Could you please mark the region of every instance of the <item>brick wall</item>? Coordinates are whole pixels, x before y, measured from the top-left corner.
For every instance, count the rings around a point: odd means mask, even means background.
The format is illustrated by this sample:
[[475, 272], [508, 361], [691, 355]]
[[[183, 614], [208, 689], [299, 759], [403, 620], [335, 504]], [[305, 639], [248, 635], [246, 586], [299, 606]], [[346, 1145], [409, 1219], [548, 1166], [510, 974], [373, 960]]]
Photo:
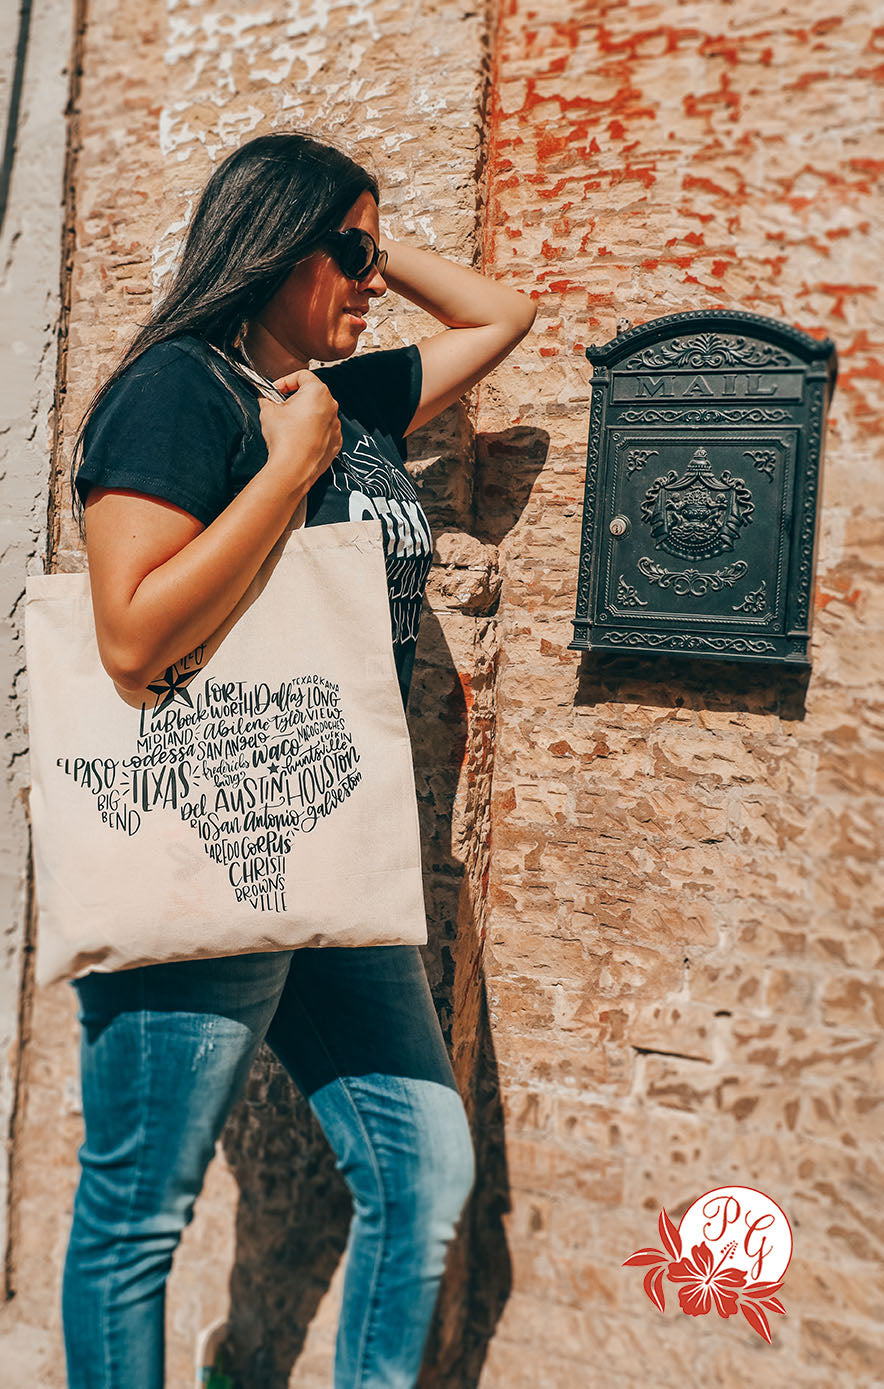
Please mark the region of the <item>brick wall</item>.
[[[718, 3], [550, 6], [503, 0], [491, 104], [486, 269], [533, 284], [538, 313], [534, 333], [481, 391], [477, 424], [483, 466], [477, 496], [477, 530], [500, 541], [499, 663], [485, 972], [497, 1075], [489, 1122], [505, 1124], [496, 1179], [506, 1250], [498, 1239], [493, 1329], [483, 1385], [725, 1384], [867, 1384], [881, 1368], [880, 1107], [881, 816], [882, 508], [880, 431], [882, 319], [877, 270], [882, 246], [880, 123], [881, 35], [869, 6], [811, 4], [789, 11]], [[603, 659], [571, 651], [588, 419], [586, 344], [613, 338], [617, 324], [705, 306], [732, 306], [774, 316], [837, 340], [842, 372], [828, 434], [811, 679], [664, 657]], [[655, 1242], [659, 1207], [677, 1219], [697, 1195], [726, 1182], [760, 1187], [782, 1203], [794, 1226], [795, 1250], [770, 1348], [742, 1321], [658, 1313], [644, 1296], [639, 1270], [618, 1267], [634, 1248]], [[517, 446], [517, 430], [548, 436], [548, 451]]]
[[[770, 1385], [869, 1383], [881, 1337], [877, 1075], [882, 1004], [874, 890], [880, 838], [873, 797], [881, 763], [881, 486], [879, 481], [881, 172], [876, 143], [882, 40], [867, 4], [834, 10], [812, 0], [797, 18], [715, 0], [675, 6], [504, 2], [498, 15], [435, 3], [326, 3], [307, 8], [98, 0], [84, 33], [76, 167], [77, 214], [59, 473], [87, 395], [164, 282], [195, 194], [218, 159], [242, 138], [289, 123], [314, 124], [374, 163], [384, 184], [383, 224], [530, 290], [539, 304], [535, 332], [469, 399], [415, 437], [411, 465], [437, 538], [409, 711], [420, 803], [430, 934], [426, 964], [475, 1133], [481, 1176], [450, 1263], [421, 1383], [569, 1389], [629, 1383], [738, 1385], [760, 1372]], [[660, 658], [600, 660], [570, 651], [590, 392], [585, 344], [612, 337], [616, 323], [714, 304], [756, 310], [835, 337], [843, 365], [828, 436], [811, 679]], [[349, 1201], [320, 1131], [270, 1054], [262, 1050], [243, 1101], [232, 1114], [170, 1279], [169, 1386], [189, 1384], [195, 1333], [234, 1299], [246, 1384], [328, 1385]], [[797, 1241], [771, 1348], [740, 1322], [657, 1313], [622, 1259], [653, 1238], [660, 1205], [676, 1219], [696, 1195], [726, 1180], [764, 1188], [787, 1209]], [[77, 1172], [76, 1026], [71, 991], [61, 986], [28, 1001], [28, 1098], [16, 1154], [18, 1179], [11, 1258], [15, 1316], [54, 1346], [42, 1383], [63, 1385], [56, 1293]], [[427, 321], [391, 295], [370, 346], [415, 339]], [[61, 522], [54, 553], [60, 568], [83, 565], [71, 525]]]

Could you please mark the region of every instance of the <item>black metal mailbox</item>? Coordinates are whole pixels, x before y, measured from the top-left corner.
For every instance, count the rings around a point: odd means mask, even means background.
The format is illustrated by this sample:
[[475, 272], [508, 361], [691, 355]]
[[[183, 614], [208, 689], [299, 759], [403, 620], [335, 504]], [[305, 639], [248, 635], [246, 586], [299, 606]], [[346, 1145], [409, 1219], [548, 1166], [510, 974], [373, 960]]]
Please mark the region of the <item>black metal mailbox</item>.
[[832, 340], [818, 340], [776, 320], [740, 311], [710, 310], [669, 315], [625, 331], [606, 344], [585, 350], [593, 366], [588, 455], [573, 649], [659, 651], [730, 660], [778, 662], [808, 667], [820, 475], [826, 417], [837, 374], [837, 354]]

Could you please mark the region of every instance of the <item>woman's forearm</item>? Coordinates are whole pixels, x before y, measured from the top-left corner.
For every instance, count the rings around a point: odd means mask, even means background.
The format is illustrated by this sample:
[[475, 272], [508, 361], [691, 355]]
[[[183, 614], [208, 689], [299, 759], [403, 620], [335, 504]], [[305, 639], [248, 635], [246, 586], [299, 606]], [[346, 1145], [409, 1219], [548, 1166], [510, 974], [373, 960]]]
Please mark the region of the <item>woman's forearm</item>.
[[380, 245], [390, 253], [384, 277], [389, 287], [421, 307], [446, 326], [444, 331], [423, 338], [419, 344], [422, 366], [421, 398], [406, 433], [417, 430], [454, 402], [505, 359], [532, 326], [536, 313], [535, 305], [527, 295], [435, 253], [400, 242], [382, 241]]
[[122, 489], [103, 489], [86, 499], [86, 527], [93, 606], [100, 655], [106, 670], [120, 687], [139, 691], [158, 674], [206, 641], [230, 616], [290, 520], [297, 505], [340, 450], [342, 440], [338, 404], [326, 385], [306, 369], [276, 379], [285, 401], [260, 400], [261, 428], [267, 447], [267, 461], [207, 527], [184, 509], [172, 507], [152, 496]]
[[523, 336], [534, 322], [535, 310], [533, 303], [525, 294], [427, 249], [420, 248], [409, 243], [381, 238], [380, 246], [389, 252], [384, 277], [389, 287], [418, 305], [448, 327], [455, 328], [482, 327], [497, 324], [511, 328], [515, 337]]
[[[127, 600], [116, 598], [111, 611], [102, 611], [101, 595], [96, 591], [96, 578], [101, 572], [102, 535], [108, 531], [131, 528], [143, 544], [152, 513], [163, 524], [151, 499], [107, 496], [97, 500], [94, 523], [87, 517], [93, 593], [103, 664], [117, 684], [128, 690], [138, 690], [209, 638], [235, 608], [283, 531], [307, 487], [294, 485], [290, 469], [274, 469], [272, 457], [213, 522], [144, 576]], [[101, 518], [98, 510], [112, 503]]]

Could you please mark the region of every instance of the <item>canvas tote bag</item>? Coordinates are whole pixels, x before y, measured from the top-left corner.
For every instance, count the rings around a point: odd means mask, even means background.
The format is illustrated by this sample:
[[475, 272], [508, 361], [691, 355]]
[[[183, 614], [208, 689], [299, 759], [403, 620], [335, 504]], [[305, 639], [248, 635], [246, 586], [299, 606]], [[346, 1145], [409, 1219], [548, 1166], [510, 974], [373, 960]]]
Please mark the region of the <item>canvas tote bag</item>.
[[424, 944], [427, 940], [418, 816], [409, 733], [396, 675], [381, 523], [376, 519], [305, 527], [306, 497], [238, 605], [213, 636], [137, 693], [119, 691], [99, 662], [88, 572], [28, 576], [25, 617], [31, 772], [30, 802], [37, 911], [36, 978], [38, 985], [150, 963], [309, 946]]

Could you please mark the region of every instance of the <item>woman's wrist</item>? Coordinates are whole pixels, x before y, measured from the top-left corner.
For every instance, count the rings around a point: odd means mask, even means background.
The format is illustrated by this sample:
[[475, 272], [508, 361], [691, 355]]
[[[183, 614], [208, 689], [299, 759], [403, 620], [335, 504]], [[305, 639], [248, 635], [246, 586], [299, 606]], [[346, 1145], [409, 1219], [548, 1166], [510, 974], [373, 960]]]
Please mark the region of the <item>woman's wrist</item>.
[[406, 298], [410, 298], [409, 291], [409, 284], [407, 276], [403, 275], [401, 267], [403, 242], [392, 238], [381, 236], [378, 243], [380, 251], [387, 251], [387, 262], [383, 273], [383, 277], [389, 288]]

